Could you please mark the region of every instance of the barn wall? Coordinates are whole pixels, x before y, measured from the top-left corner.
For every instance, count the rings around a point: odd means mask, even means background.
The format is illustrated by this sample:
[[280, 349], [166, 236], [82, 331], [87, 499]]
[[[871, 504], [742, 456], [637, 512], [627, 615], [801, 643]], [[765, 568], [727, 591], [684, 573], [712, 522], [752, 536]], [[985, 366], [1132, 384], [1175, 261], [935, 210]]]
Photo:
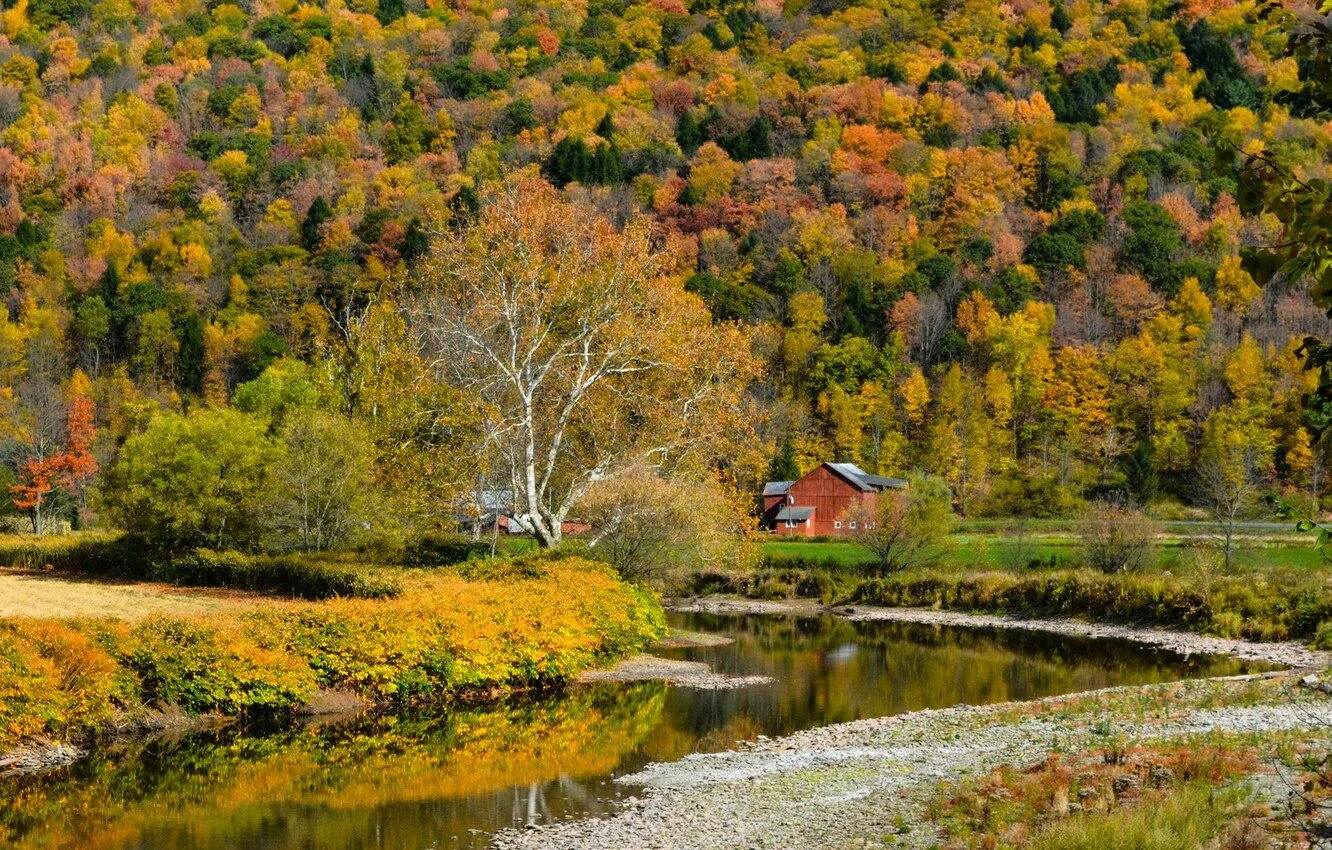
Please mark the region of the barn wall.
[[844, 521], [841, 529], [835, 528], [835, 522], [843, 520], [853, 506], [863, 504], [873, 507], [876, 497], [875, 493], [865, 493], [822, 465], [792, 485], [788, 494], [793, 497], [792, 504], [797, 507], [815, 507], [815, 513], [807, 527], [788, 529], [782, 523], [778, 523], [777, 531], [782, 534], [817, 535], [844, 535], [851, 532]]

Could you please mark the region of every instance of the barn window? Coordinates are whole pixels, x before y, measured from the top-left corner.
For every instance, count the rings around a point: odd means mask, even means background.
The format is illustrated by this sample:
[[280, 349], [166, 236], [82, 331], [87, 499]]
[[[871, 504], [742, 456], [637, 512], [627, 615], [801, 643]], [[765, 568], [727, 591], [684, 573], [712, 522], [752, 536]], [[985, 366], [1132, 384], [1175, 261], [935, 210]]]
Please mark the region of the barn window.
[[855, 521], [851, 521], [849, 524], [850, 529], [855, 529], [857, 528], [857, 524]]
[[836, 529], [841, 529], [842, 527], [842, 522], [837, 520], [834, 524], [834, 525]]

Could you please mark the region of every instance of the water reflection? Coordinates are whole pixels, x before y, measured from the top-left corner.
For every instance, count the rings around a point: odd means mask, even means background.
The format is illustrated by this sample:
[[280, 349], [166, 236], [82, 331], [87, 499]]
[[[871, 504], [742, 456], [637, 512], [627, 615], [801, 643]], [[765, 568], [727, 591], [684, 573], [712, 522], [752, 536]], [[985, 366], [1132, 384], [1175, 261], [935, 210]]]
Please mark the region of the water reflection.
[[111, 745], [71, 768], [36, 779], [0, 784], [0, 843], [25, 850], [215, 850], [337, 850], [484, 847], [488, 833], [507, 826], [610, 813], [617, 795], [633, 792], [610, 781], [651, 761], [676, 759], [690, 752], [726, 748], [743, 739], [928, 707], [1025, 699], [1091, 688], [1244, 672], [1241, 661], [1185, 658], [1123, 642], [1079, 640], [1031, 633], [968, 630], [890, 623], [852, 624], [834, 618], [674, 616], [677, 627], [729, 634], [736, 642], [722, 647], [674, 651], [672, 655], [709, 662], [726, 673], [771, 675], [773, 684], [732, 691], [691, 691], [650, 683], [578, 687], [564, 694], [437, 716], [377, 716], [336, 724], [261, 732], [232, 729]]

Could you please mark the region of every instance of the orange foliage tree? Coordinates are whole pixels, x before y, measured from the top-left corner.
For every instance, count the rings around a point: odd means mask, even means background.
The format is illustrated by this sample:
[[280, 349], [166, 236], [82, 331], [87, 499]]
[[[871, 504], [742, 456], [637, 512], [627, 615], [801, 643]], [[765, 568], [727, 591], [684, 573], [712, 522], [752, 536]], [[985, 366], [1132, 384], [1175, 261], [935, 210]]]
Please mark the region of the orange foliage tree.
[[96, 436], [93, 404], [87, 394], [89, 382], [82, 372], [76, 372], [70, 383], [63, 445], [53, 446], [46, 440], [35, 440], [29, 455], [18, 464], [18, 481], [10, 486], [12, 504], [18, 509], [29, 513], [34, 533], [41, 534], [45, 531], [47, 518], [44, 511], [50, 496], [62, 487], [75, 498], [80, 507], [84, 505], [87, 485], [100, 468], [91, 450]]
[[34, 533], [41, 534], [45, 528], [45, 520], [43, 508], [49, 495], [56, 490], [64, 463], [63, 454], [47, 456], [33, 455], [20, 463], [18, 469], [19, 477], [18, 482], [10, 487], [13, 497], [12, 502], [16, 508], [28, 512], [32, 523]]

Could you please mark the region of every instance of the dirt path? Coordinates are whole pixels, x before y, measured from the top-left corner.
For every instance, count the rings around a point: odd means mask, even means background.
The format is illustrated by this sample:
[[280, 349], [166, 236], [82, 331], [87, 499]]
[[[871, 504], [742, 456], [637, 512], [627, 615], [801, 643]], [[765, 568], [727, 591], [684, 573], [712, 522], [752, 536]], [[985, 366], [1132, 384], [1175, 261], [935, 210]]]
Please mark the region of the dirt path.
[[127, 584], [80, 581], [38, 573], [11, 571], [0, 571], [0, 617], [22, 616], [43, 618], [110, 617], [124, 619], [137, 619], [156, 614], [190, 615], [211, 613], [243, 607], [248, 603], [243, 597], [174, 588], [168, 585], [137, 583]]

